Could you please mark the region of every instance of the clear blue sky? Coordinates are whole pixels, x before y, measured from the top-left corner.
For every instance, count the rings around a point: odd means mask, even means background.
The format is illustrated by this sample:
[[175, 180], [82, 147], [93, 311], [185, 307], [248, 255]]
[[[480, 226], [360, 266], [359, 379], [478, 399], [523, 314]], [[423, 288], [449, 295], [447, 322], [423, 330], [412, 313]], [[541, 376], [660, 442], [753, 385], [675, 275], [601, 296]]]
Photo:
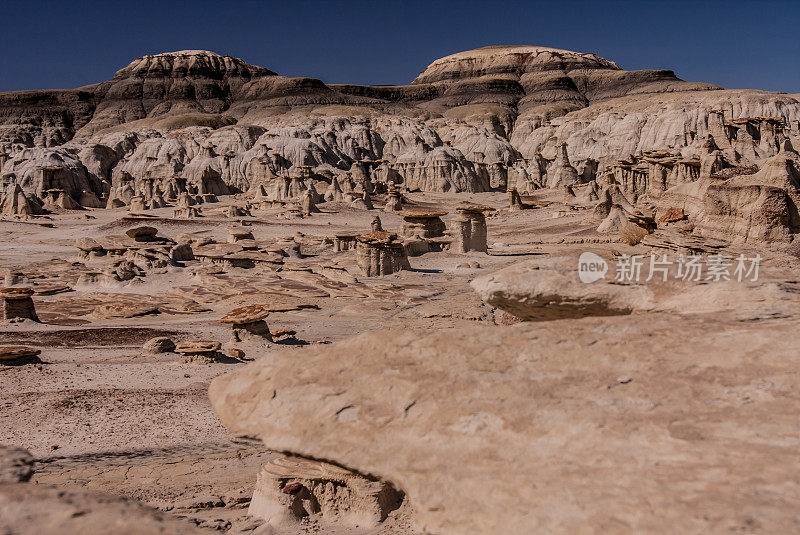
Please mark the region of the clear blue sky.
[[75, 87], [108, 79], [117, 70], [141, 55], [185, 49], [204, 49], [235, 56], [285, 75], [317, 77], [328, 83], [407, 84], [432, 60], [456, 52], [493, 44], [532, 44], [595, 53], [615, 61], [624, 69], [668, 68], [687, 80], [712, 82], [730, 88], [752, 88], [800, 92], [800, 1], [590, 1], [507, 2], [367, 1], [337, 2], [309, 1], [215, 2], [202, 0], [181, 2], [140, 0], [95, 2], [0, 0], [0, 91]]

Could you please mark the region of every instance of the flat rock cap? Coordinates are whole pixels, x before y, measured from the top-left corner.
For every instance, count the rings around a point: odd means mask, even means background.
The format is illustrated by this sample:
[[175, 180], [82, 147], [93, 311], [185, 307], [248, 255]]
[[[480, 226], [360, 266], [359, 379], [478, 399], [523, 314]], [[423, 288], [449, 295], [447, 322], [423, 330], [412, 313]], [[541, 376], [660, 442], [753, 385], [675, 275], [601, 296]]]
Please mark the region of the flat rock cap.
[[267, 305], [254, 304], [236, 308], [228, 312], [220, 321], [223, 323], [234, 324], [245, 324], [257, 322], [262, 320], [269, 315], [270, 311]]
[[191, 340], [178, 343], [175, 348], [175, 352], [183, 354], [192, 354], [211, 353], [221, 350], [221, 342], [213, 341]]
[[131, 228], [126, 231], [126, 235], [131, 238], [148, 237], [152, 236], [156, 236], [158, 231], [156, 228], [148, 226], [140, 226]]
[[405, 218], [437, 218], [445, 215], [449, 212], [441, 210], [404, 210], [399, 212], [399, 216], [400, 215]]
[[357, 236], [356, 240], [362, 243], [379, 245], [380, 244], [389, 244], [397, 241], [397, 234], [384, 231], [375, 231], [367, 234]]
[[34, 290], [32, 288], [22, 287], [13, 287], [11, 288], [4, 288], [0, 289], [0, 297], [7, 299], [22, 299], [27, 298], [34, 294]]
[[479, 212], [496, 211], [496, 209], [488, 206], [475, 204], [463, 203], [458, 205], [455, 209], [462, 212]]
[[26, 346], [0, 346], [0, 361], [7, 360], [12, 360], [20, 358], [39, 355], [42, 352], [38, 349]]

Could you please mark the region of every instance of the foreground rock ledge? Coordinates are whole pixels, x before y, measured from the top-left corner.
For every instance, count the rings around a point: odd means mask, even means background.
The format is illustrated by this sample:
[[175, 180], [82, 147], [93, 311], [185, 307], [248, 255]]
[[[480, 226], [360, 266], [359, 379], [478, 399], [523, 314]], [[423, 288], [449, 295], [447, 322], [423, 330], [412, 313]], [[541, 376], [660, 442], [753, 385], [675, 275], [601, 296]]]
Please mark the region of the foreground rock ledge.
[[178, 519], [130, 499], [79, 489], [24, 483], [1, 482], [0, 487], [0, 533], [18, 535], [59, 534], [103, 535], [109, 534], [122, 535], [156, 535], [212, 534], [216, 531], [198, 527], [188, 521]]
[[800, 470], [797, 463], [800, 344], [794, 319], [732, 324], [731, 319], [661, 314], [633, 315], [421, 333], [412, 331], [371, 333], [306, 353], [299, 363], [296, 354], [278, 352], [211, 383], [211, 403], [233, 433], [260, 437], [268, 447], [330, 461], [388, 480], [407, 493], [420, 527], [432, 533], [487, 534], [505, 533], [662, 532], [723, 532], [746, 528], [766, 532], [795, 532], [799, 526], [794, 506], [800, 498]]

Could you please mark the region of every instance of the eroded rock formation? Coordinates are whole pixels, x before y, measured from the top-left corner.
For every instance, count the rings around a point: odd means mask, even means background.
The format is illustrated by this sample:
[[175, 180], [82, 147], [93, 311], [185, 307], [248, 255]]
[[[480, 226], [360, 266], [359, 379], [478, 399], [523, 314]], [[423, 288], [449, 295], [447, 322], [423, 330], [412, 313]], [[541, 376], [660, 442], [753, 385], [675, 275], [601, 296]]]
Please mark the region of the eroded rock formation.
[[[185, 51], [145, 56], [119, 71], [110, 81], [74, 90], [0, 94], [0, 107], [9, 109], [0, 126], [3, 186], [18, 185], [29, 202], [16, 195], [4, 211], [25, 216], [29, 205], [44, 204], [46, 190], [63, 189], [60, 205], [119, 207], [139, 196], [132, 209], [161, 207], [188, 189], [191, 195], [214, 196], [254, 190], [273, 201], [292, 199], [299, 203], [304, 191], [325, 191], [325, 201], [342, 200], [344, 194], [369, 194], [395, 184], [412, 191], [469, 192], [515, 189], [522, 193], [590, 182], [619, 185], [630, 202], [651, 201], [731, 167], [753, 166], [760, 169], [766, 161], [800, 142], [800, 103], [794, 96], [767, 92], [722, 89], [709, 84], [684, 82], [666, 70], [627, 71], [595, 55], [532, 46], [492, 47], [459, 53], [433, 62], [410, 86], [369, 87], [325, 84], [308, 78], [286, 78], [235, 58], [202, 51]], [[752, 206], [761, 219], [774, 220], [775, 202], [768, 192], [743, 191], [734, 181], [729, 187], [710, 188], [718, 206], [708, 206], [703, 213], [735, 211], [728, 203]], [[747, 241], [772, 241], [775, 231], [735, 229], [735, 235]], [[795, 233], [791, 220], [784, 230], [778, 233], [783, 241]], [[391, 194], [386, 210], [398, 210], [397, 194]], [[179, 217], [196, 216], [182, 205]], [[688, 214], [700, 216], [701, 201]], [[698, 231], [719, 232], [700, 224]], [[28, 116], [39, 117], [38, 122], [22, 120]]]

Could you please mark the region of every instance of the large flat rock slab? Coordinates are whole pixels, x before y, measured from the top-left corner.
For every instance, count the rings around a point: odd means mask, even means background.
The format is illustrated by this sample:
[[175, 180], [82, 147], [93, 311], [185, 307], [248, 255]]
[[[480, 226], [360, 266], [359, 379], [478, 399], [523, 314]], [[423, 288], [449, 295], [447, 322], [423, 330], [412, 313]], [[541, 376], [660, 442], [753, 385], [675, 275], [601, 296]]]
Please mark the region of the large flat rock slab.
[[741, 316], [792, 315], [800, 303], [800, 286], [795, 280], [781, 280], [781, 274], [772, 269], [762, 270], [759, 280], [737, 280], [735, 276], [725, 280], [683, 280], [676, 274], [677, 266], [674, 256], [665, 276], [657, 275], [650, 279], [647, 265], [650, 256], [644, 255], [637, 261], [643, 264], [641, 276], [629, 281], [615, 281], [615, 260], [610, 254], [604, 259], [594, 254], [596, 259], [607, 263], [608, 273], [599, 280], [587, 283], [580, 279], [578, 271], [579, 256], [522, 261], [473, 279], [470, 284], [481, 299], [486, 303], [527, 321], [545, 321], [557, 319], [620, 315], [642, 312], [711, 313], [737, 311]]
[[368, 333], [330, 346], [306, 350], [302, 356], [288, 352], [273, 353], [212, 383], [209, 397], [224, 423], [233, 433], [260, 437], [267, 447], [333, 463], [388, 481], [406, 492], [420, 527], [431, 533], [498, 534], [627, 532], [632, 533], [699, 533], [751, 530], [778, 534], [800, 530], [796, 508], [800, 495], [800, 470], [797, 459], [800, 394], [800, 350], [795, 320], [738, 321], [720, 316], [679, 316], [663, 313], [518, 324], [514, 326]]

